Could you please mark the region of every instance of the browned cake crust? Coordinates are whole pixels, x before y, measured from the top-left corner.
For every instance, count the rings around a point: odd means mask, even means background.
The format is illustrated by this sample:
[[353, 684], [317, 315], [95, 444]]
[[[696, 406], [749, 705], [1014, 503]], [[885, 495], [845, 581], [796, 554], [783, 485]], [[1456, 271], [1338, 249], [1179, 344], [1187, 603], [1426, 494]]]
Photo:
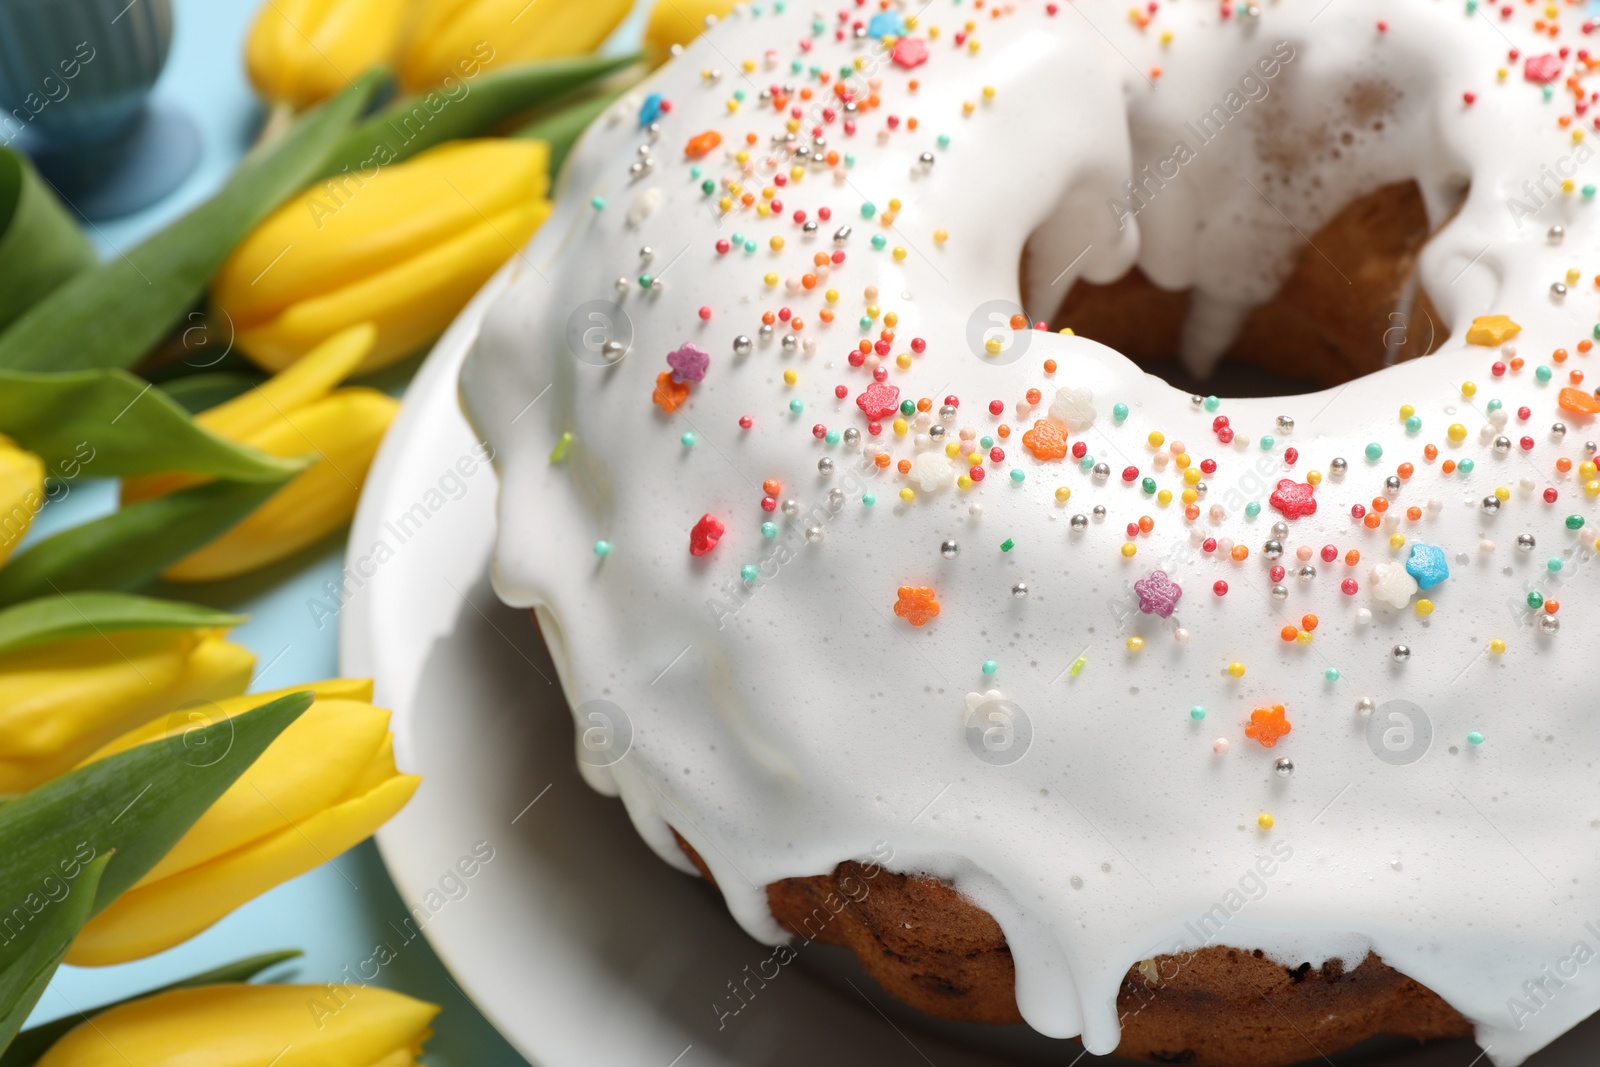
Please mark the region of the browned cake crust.
[[[1339, 960], [1287, 969], [1256, 951], [1212, 945], [1187, 956], [1160, 956], [1133, 964], [1123, 979], [1117, 1002], [1123, 1032], [1117, 1055], [1166, 1064], [1192, 1064], [1198, 1067], [1276, 1067], [1322, 1057], [1379, 1034], [1425, 1039], [1470, 1036], [1471, 1025], [1432, 991], [1395, 971], [1370, 952], [1354, 969]], [[1011, 1024], [1023, 1022], [1015, 1002], [1013, 961], [999, 924], [987, 913], [941, 881], [847, 861], [826, 875], [785, 879], [766, 886], [771, 913], [795, 938], [847, 947], [888, 994], [930, 1015], [954, 1021]], [[699, 854], [675, 833], [679, 846], [709, 882], [716, 884]]]

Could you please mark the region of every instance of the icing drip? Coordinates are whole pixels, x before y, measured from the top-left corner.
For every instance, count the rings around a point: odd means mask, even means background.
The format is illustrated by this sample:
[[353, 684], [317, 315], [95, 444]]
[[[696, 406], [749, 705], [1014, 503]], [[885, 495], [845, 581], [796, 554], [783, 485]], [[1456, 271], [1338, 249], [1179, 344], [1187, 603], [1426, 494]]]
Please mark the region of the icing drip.
[[[1540, 12], [1363, 0], [1236, 7], [1186, 0], [1147, 14], [1099, 0], [991, 12], [934, 0], [892, 46], [796, 10], [739, 11], [651, 79], [669, 104], [654, 139], [626, 105], [587, 133], [522, 276], [490, 315], [461, 382], [470, 417], [497, 450], [502, 488], [494, 583], [508, 603], [536, 608], [571, 702], [612, 701], [626, 719], [631, 748], [615, 762], [583, 757], [590, 783], [622, 798], [639, 832], [667, 862], [689, 870], [669, 826], [703, 856], [745, 930], [778, 942], [762, 887], [888, 850], [894, 868], [946, 877], [998, 920], [1014, 952], [1019, 1009], [1038, 1030], [1112, 1051], [1121, 976], [1137, 961], [1217, 943], [1261, 950], [1289, 966], [1375, 952], [1472, 1019], [1493, 1063], [1515, 1065], [1600, 1006], [1593, 680], [1580, 641], [1596, 625], [1590, 390], [1569, 376], [1585, 368], [1596, 300], [1577, 268], [1596, 273], [1590, 109], [1576, 8], [1560, 9], [1558, 40], [1532, 25]], [[1009, 328], [1010, 309], [1051, 309], [1078, 278], [1106, 283], [1136, 266], [1160, 286], [1195, 290], [1187, 354], [1202, 365], [1222, 351], [1244, 311], [1271, 296], [1310, 235], [1358, 195], [1414, 179], [1439, 230], [1420, 259], [1420, 278], [1452, 335], [1440, 353], [1313, 396], [1197, 403], [1088, 339]], [[1465, 340], [1474, 318], [1498, 313], [1520, 324], [1512, 352]], [[1268, 749], [1245, 725], [1281, 704], [1292, 727]], [[858, 406], [877, 369], [912, 410]], [[790, 122], [808, 156], [766, 163]], [[853, 109], [834, 89], [840, 68], [864, 67]], [[1037, 266], [1020, 293], [1016, 268], [1028, 239]], [[1001, 714], [1005, 744], [989, 744], [981, 712]], [[597, 325], [626, 355], [584, 340]]]

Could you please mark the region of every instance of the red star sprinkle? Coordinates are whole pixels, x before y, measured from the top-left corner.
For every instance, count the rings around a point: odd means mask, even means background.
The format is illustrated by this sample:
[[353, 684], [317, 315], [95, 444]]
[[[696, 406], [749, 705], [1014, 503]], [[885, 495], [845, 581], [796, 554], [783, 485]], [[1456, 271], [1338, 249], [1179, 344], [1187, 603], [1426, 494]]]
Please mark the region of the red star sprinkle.
[[891, 56], [894, 63], [903, 68], [909, 69], [919, 66], [927, 60], [929, 52], [926, 43], [919, 39], [911, 37], [901, 37], [896, 42], [893, 48]]
[[1275, 490], [1269, 498], [1270, 504], [1288, 519], [1295, 519], [1316, 513], [1317, 503], [1314, 497], [1314, 487], [1310, 484], [1297, 482], [1291, 479], [1280, 479]]
[[1524, 76], [1527, 81], [1542, 84], [1552, 82], [1560, 76], [1563, 63], [1560, 55], [1555, 52], [1529, 57], [1525, 60]]
[[1250, 720], [1245, 729], [1246, 736], [1257, 741], [1264, 748], [1273, 748], [1280, 738], [1290, 733], [1292, 726], [1286, 718], [1285, 708], [1282, 704], [1267, 708], [1257, 708], [1252, 711]]
[[897, 413], [899, 392], [898, 387], [884, 383], [875, 382], [867, 387], [856, 399], [857, 406], [872, 420], [881, 420]]
[[714, 548], [725, 531], [725, 527], [723, 523], [708, 513], [702, 516], [692, 529], [690, 535], [690, 555], [697, 557], [704, 556]]

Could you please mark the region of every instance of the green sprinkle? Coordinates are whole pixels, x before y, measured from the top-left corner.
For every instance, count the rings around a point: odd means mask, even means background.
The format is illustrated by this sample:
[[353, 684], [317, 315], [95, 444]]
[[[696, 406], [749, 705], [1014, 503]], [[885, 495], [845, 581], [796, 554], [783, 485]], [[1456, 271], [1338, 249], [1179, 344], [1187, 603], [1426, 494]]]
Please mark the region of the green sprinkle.
[[1536, 368], [1535, 375], [1538, 381], [1542, 383], [1547, 383], [1553, 378], [1553, 370], [1548, 366], [1542, 365]]
[[685, 448], [691, 448], [695, 445], [697, 438], [693, 432], [686, 432], [682, 434], [680, 439], [682, 444]]
[[644, 273], [638, 276], [638, 283], [642, 289], [649, 289], [653, 280], [653, 276], [647, 273]]
[[916, 405], [914, 400], [906, 399], [900, 403], [900, 410], [901, 414], [908, 417], [914, 415], [916, 411]]
[[1220, 398], [1214, 395], [1208, 395], [1202, 404], [1207, 412], [1216, 412], [1219, 408], [1221, 403]]
[[952, 141], [948, 134], [939, 134], [936, 140], [937, 146], [941, 149], [947, 149]]
[[1526, 601], [1530, 609], [1536, 610], [1543, 606], [1544, 600], [1542, 594], [1536, 591], [1532, 591], [1527, 594]]
[[1414, 434], [1420, 431], [1422, 427], [1422, 420], [1420, 416], [1412, 415], [1406, 419], [1405, 426], [1407, 431]]
[[1112, 411], [1113, 417], [1116, 422], [1121, 423], [1128, 417], [1129, 409], [1127, 405], [1119, 402], [1114, 405]]
[[876, 208], [871, 202], [865, 202], [861, 205], [860, 212], [861, 217], [865, 219], [870, 219], [876, 214]]
[[856, 159], [853, 153], [845, 153], [844, 160], [847, 169], [855, 167]]
[[752, 583], [756, 581], [759, 573], [757, 567], [751, 564], [745, 564], [741, 570], [741, 576], [746, 583]]
[[597, 540], [594, 545], [593, 550], [596, 555], [603, 558], [610, 554], [612, 546], [608, 541], [602, 540]]
[[994, 660], [985, 660], [982, 665], [982, 670], [983, 674], [991, 676], [997, 672], [998, 668], [998, 663]]
[[1373, 442], [1366, 445], [1365, 450], [1366, 458], [1370, 461], [1378, 461], [1382, 456], [1384, 451], [1380, 443]]
[[874, 234], [870, 242], [873, 248], [880, 251], [887, 245], [887, 240], [886, 235], [881, 234]]
[[1142, 481], [1141, 486], [1142, 490], [1148, 495], [1153, 495], [1157, 489], [1157, 482], [1151, 477], [1145, 477]]
[[1558, 557], [1551, 557], [1547, 562], [1547, 570], [1553, 573], [1561, 571], [1564, 565], [1563, 561]]
[[1484, 742], [1485, 738], [1481, 732], [1475, 730], [1468, 733], [1467, 738], [1468, 743], [1474, 746], [1480, 745]]
[[1201, 705], [1197, 704], [1192, 707], [1189, 713], [1193, 721], [1202, 721], [1206, 716], [1206, 709]]
[[1594, 184], [1586, 184], [1581, 188], [1582, 195], [1586, 198], [1592, 198], [1596, 195], [1597, 189]]
[[1458, 472], [1463, 475], [1470, 474], [1475, 466], [1475, 461], [1471, 459], [1464, 459], [1458, 462]]
[[1093, 468], [1096, 462], [1094, 456], [1086, 453], [1080, 460], [1080, 468], [1084, 470], [1089, 470]]
[[561, 463], [566, 457], [574, 440], [572, 432], [564, 432], [561, 436], [549, 455], [549, 462], [554, 463]]
[[1081, 673], [1086, 664], [1086, 658], [1080, 655], [1068, 669], [1068, 674], [1074, 678]]
[[980, 444], [984, 449], [988, 449], [994, 447], [994, 438], [989, 435], [985, 435], [980, 438]]
[[1585, 520], [1583, 516], [1576, 514], [1568, 516], [1565, 521], [1566, 527], [1570, 530], [1579, 530], [1584, 526]]
[[1261, 504], [1257, 501], [1252, 501], [1246, 504], [1245, 511], [1248, 518], [1255, 518], [1261, 513]]
[[594, 210], [602, 210], [606, 207], [606, 202], [604, 198], [598, 195], [591, 197], [591, 205]]
[[1489, 413], [1499, 410], [1503, 407], [1503, 402], [1499, 399], [1491, 399], [1487, 402], [1486, 409]]
[[789, 401], [789, 408], [792, 413], [798, 414], [803, 411], [804, 405], [802, 400], [796, 398]]
[[1024, 481], [1025, 477], [1025, 472], [1019, 468], [1013, 468], [1010, 472], [1010, 478], [1015, 483], [1020, 483]]
[[704, 195], [712, 195], [716, 189], [716, 185], [714, 181], [710, 179], [706, 179], [701, 182], [701, 188]]
[[1337, 681], [1340, 677], [1340, 671], [1335, 667], [1330, 666], [1325, 669], [1324, 674], [1325, 679], [1330, 682]]
[[770, 539], [776, 537], [778, 530], [777, 525], [770, 521], [762, 523], [761, 530], [763, 537]]
[[1260, 438], [1259, 445], [1261, 451], [1270, 451], [1275, 443], [1275, 439], [1270, 435], [1264, 435]]
[[1002, 552], [1009, 552], [1014, 546], [1014, 539], [1008, 537], [1000, 546]]
[[747, 239], [744, 243], [744, 251], [748, 254], [752, 254], [756, 252], [758, 248], [758, 244], [756, 240], [752, 239]]
[[866, 330], [871, 328], [873, 321], [869, 316], [862, 315], [859, 320], [859, 325], [861, 329]]
[[838, 443], [841, 436], [839, 431], [835, 429], [830, 429], [825, 432], [825, 439], [828, 444], [833, 445]]
[[869, 492], [863, 495], [862, 502], [865, 506], [870, 507], [875, 505], [876, 501], [876, 494]]

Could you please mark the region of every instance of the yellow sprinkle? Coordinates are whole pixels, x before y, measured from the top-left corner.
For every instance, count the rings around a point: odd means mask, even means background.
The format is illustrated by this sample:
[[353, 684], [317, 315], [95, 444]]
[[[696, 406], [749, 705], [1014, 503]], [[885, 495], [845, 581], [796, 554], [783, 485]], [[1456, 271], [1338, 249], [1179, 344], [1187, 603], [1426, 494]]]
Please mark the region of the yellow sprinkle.
[[791, 182], [797, 183], [803, 180], [805, 174], [805, 170], [799, 166], [791, 167], [789, 174]]
[[1580, 280], [1581, 272], [1576, 269], [1569, 269], [1566, 273], [1566, 280], [1569, 285], [1574, 284]]
[[[976, 39], [969, 39], [967, 46], [969, 53], [976, 54], [981, 48], [980, 42]], [[985, 91], [986, 98], [991, 97], [994, 92], [986, 86]]]
[[1510, 492], [1508, 488], [1504, 486], [1498, 486], [1494, 491], [1495, 497], [1502, 503], [1508, 500], [1510, 496]]
[[952, 441], [946, 443], [944, 450], [947, 457], [954, 459], [959, 453], [960, 446], [958, 442]]
[[798, 377], [796, 372], [793, 368], [784, 370], [783, 378], [786, 384], [792, 386], [797, 382]]
[[735, 99], [729, 98], [726, 103], [726, 108], [729, 113], [737, 112], [740, 103]]
[[836, 303], [840, 295], [837, 289], [831, 288], [824, 293], [825, 300], [830, 304]]
[[1596, 477], [1597, 473], [1600, 473], [1600, 466], [1591, 460], [1586, 460], [1581, 462], [1578, 469], [1580, 477], [1586, 479]]
[[1260, 829], [1265, 830], [1270, 830], [1274, 825], [1275, 821], [1272, 815], [1268, 813], [1263, 813], [1258, 816], [1257, 822]]
[[1307, 480], [1308, 484], [1315, 486], [1320, 484], [1323, 479], [1322, 473], [1318, 470], [1312, 470], [1307, 473]]
[[783, 237], [775, 235], [769, 240], [769, 247], [774, 251], [781, 251], [785, 243]]
[[982, 95], [986, 100], [995, 98], [996, 90], [994, 86], [990, 85], [985, 85], [982, 90]]
[[890, 198], [887, 205], [888, 209], [896, 212], [900, 210], [903, 205], [901, 200], [897, 198]]
[[1399, 533], [1393, 533], [1389, 540], [1390, 547], [1394, 549], [1400, 549], [1405, 545], [1406, 541], [1405, 536]]
[[1471, 381], [1464, 381], [1460, 388], [1461, 394], [1465, 397], [1469, 398], [1475, 395], [1477, 390], [1476, 384]]
[[1065, 504], [1071, 497], [1071, 488], [1062, 485], [1055, 490], [1055, 500], [1059, 503]]
[[1161, 489], [1157, 494], [1157, 499], [1158, 505], [1165, 507], [1169, 505], [1173, 497], [1171, 490], [1167, 489]]
[[722, 212], [728, 212], [732, 207], [732, 201], [730, 197], [723, 196], [719, 198], [718, 204], [719, 208]]
[[[771, 216], [771, 207], [767, 204], [763, 202], [757, 204], [755, 209], [758, 217], [765, 218]], [[775, 241], [781, 241], [781, 238], [774, 238]]]
[[896, 365], [903, 370], [907, 369], [911, 366], [912, 360], [910, 353], [902, 352], [896, 356]]
[[1404, 421], [1416, 413], [1413, 405], [1405, 404], [1399, 408], [1399, 420]]
[[1296, 636], [1296, 641], [1301, 645], [1309, 645], [1313, 640], [1313, 635], [1310, 631], [1300, 630]]
[[774, 272], [768, 272], [763, 279], [765, 283], [768, 287], [774, 287], [778, 285], [780, 280], [779, 275]]
[[1465, 426], [1459, 423], [1449, 425], [1447, 432], [1447, 436], [1452, 443], [1458, 444], [1465, 440], [1467, 434], [1467, 430]]
[[1164, 434], [1159, 431], [1151, 431], [1146, 439], [1151, 448], [1158, 448], [1164, 443], [1165, 439]]
[[897, 261], [903, 261], [907, 255], [907, 249], [901, 246], [896, 246], [892, 251], [893, 258]]
[[1063, 327], [1057, 332], [1061, 335], [1068, 336], [1075, 336], [1075, 331], [1069, 327]]
[[764, 199], [772, 199], [776, 194], [775, 188], [771, 186], [765, 186], [762, 191], [762, 195]]
[[1496, 655], [1504, 654], [1506, 648], [1506, 644], [1504, 640], [1499, 638], [1490, 640], [1489, 647], [1490, 652]]
[[1175, 36], [1171, 30], [1166, 30], [1161, 33], [1159, 38], [1160, 42], [1163, 46], [1169, 45]]
[[741, 66], [745, 73], [753, 73], [756, 69], [756, 63], [750, 59], [746, 59], [742, 61]]
[[866, 310], [867, 316], [872, 319], [878, 319], [881, 309], [876, 303], [868, 303]]
[[1228, 665], [1227, 672], [1231, 677], [1236, 678], [1243, 677], [1246, 672], [1246, 666], [1241, 662], [1236, 661]]
[[1498, 81], [1504, 82], [1508, 75], [1508, 70], [1503, 67], [1497, 69], [1496, 75]]
[[1178, 469], [1182, 470], [1188, 468], [1192, 462], [1192, 457], [1186, 452], [1177, 454], [1174, 458], [1174, 462]]
[[975, 104], [970, 101], [964, 101], [962, 105], [962, 110], [963, 114], [969, 116], [975, 110]]
[[1414, 606], [1414, 610], [1417, 615], [1425, 617], [1432, 614], [1434, 607], [1433, 601], [1424, 598], [1418, 600]]
[[1121, 554], [1126, 558], [1130, 558], [1137, 553], [1137, 546], [1131, 542], [1125, 542], [1121, 547]]
[[1195, 503], [1198, 499], [1198, 491], [1192, 487], [1183, 489], [1180, 498], [1186, 504]]
[[1184, 470], [1183, 477], [1184, 482], [1189, 486], [1193, 486], [1202, 480], [1203, 474], [1199, 467], [1190, 466]]
[[960, 489], [969, 489], [973, 483], [971, 477], [965, 474], [960, 474], [957, 479], [957, 484]]
[[1587, 495], [1591, 497], [1600, 496], [1600, 480], [1590, 480], [1585, 483], [1584, 489]]
[[899, 323], [898, 313], [891, 311], [884, 314], [883, 319], [885, 326], [892, 328]]
[[1126, 644], [1127, 649], [1131, 652], [1139, 652], [1144, 646], [1144, 641], [1142, 637], [1136, 636], [1132, 636], [1127, 639]]
[[992, 336], [985, 341], [985, 349], [991, 355], [997, 355], [1002, 351], [1003, 345], [1002, 340], [998, 337]]
[[931, 25], [928, 30], [928, 36], [930, 40], [937, 40], [940, 34], [940, 28], [935, 25]]
[[980, 466], [983, 461], [984, 455], [980, 450], [975, 450], [968, 454], [968, 461], [970, 466], [975, 467]]
[[944, 228], [935, 229], [932, 236], [936, 244], [942, 244], [946, 242], [948, 238], [948, 233]]
[[904, 418], [896, 418], [892, 426], [893, 432], [898, 436], [903, 436], [907, 433], [908, 425]]
[[899, 496], [902, 501], [908, 503], [912, 502], [915, 497], [914, 491], [908, 487], [904, 487], [899, 490]]

